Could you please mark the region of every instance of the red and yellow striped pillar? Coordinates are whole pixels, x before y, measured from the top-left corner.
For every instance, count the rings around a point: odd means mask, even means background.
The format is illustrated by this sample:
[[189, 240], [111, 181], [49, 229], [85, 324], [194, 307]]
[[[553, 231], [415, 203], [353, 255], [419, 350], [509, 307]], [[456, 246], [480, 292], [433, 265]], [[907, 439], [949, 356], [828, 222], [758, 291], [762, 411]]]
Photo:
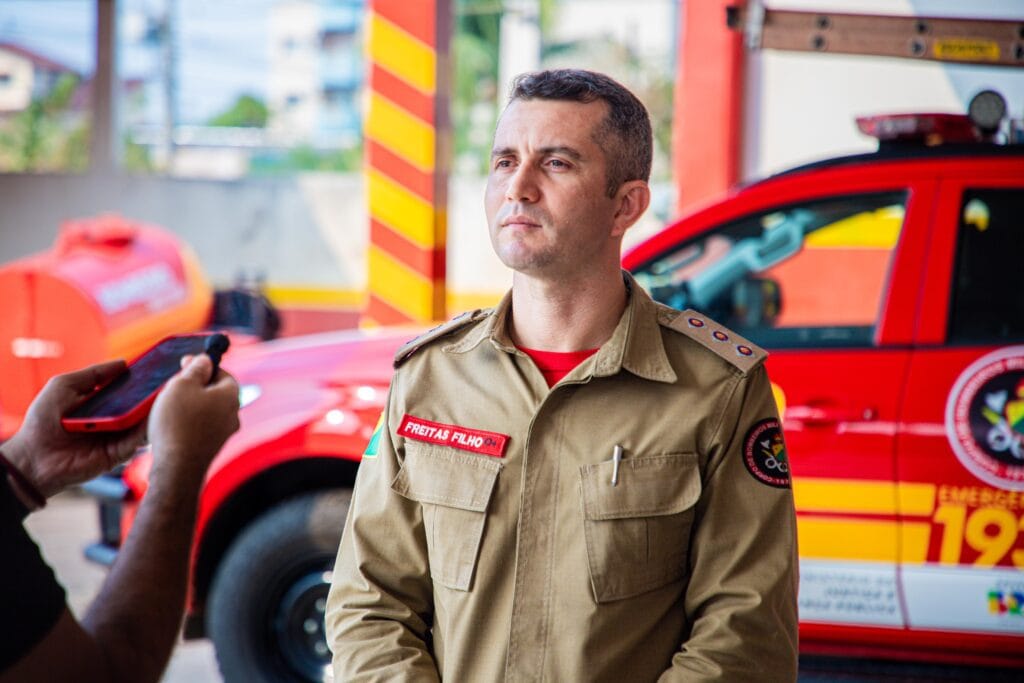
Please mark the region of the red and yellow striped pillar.
[[448, 54], [452, 23], [451, 0], [371, 0], [368, 27], [369, 77], [369, 109], [365, 124], [366, 168], [369, 195], [370, 243], [368, 256], [369, 296], [363, 322], [369, 326], [445, 319], [447, 177], [450, 155], [449, 116], [450, 72]]

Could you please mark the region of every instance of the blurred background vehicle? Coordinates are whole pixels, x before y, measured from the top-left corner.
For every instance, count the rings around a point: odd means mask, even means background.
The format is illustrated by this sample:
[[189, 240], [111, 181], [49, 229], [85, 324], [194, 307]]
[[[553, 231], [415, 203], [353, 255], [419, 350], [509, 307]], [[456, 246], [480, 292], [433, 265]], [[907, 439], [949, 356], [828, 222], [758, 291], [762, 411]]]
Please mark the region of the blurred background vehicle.
[[134, 358], [166, 336], [210, 327], [230, 332], [236, 344], [275, 338], [280, 324], [278, 314], [257, 286], [239, 286], [213, 291], [191, 249], [165, 230], [110, 214], [94, 218], [65, 222], [52, 249], [0, 265], [0, 298], [4, 303], [4, 314], [0, 319], [0, 371], [5, 379], [0, 389], [0, 440], [15, 433], [31, 400], [51, 376], [112, 358]]

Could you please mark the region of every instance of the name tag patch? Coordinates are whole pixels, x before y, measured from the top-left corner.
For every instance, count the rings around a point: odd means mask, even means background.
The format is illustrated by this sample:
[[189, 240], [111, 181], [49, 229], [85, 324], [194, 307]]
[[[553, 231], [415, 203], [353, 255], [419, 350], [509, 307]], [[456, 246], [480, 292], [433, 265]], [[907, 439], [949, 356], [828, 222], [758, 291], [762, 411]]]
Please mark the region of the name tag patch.
[[398, 429], [398, 435], [403, 437], [495, 457], [502, 457], [510, 436], [497, 433], [430, 421], [406, 413]]

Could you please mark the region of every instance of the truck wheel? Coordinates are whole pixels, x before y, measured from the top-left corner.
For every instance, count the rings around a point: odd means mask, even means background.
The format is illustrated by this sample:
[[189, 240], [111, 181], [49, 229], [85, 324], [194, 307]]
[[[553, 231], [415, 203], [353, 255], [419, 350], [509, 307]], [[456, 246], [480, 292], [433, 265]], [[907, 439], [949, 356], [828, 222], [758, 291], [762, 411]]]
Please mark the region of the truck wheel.
[[244, 529], [229, 548], [215, 574], [207, 604], [206, 621], [207, 632], [213, 641], [221, 673], [227, 682], [249, 682], [322, 681], [331, 660], [324, 633], [324, 611], [334, 562], [351, 497], [351, 490], [343, 489], [297, 497], [270, 509]]

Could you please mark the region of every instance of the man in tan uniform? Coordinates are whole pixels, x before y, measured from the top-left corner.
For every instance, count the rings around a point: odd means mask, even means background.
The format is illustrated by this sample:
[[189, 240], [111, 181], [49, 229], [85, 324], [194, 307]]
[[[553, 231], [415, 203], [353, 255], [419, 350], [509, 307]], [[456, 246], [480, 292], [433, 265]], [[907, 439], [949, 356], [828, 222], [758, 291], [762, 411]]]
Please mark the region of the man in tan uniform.
[[703, 316], [658, 305], [619, 267], [621, 238], [648, 206], [652, 131], [645, 108], [631, 93], [604, 75], [581, 71], [552, 71], [521, 76], [497, 127], [485, 203], [494, 249], [514, 272], [513, 289], [495, 309], [465, 314], [400, 349], [385, 414], [362, 462], [333, 577], [325, 622], [337, 681], [788, 681], [796, 678], [797, 642], [795, 517], [783, 441], [761, 350]]

